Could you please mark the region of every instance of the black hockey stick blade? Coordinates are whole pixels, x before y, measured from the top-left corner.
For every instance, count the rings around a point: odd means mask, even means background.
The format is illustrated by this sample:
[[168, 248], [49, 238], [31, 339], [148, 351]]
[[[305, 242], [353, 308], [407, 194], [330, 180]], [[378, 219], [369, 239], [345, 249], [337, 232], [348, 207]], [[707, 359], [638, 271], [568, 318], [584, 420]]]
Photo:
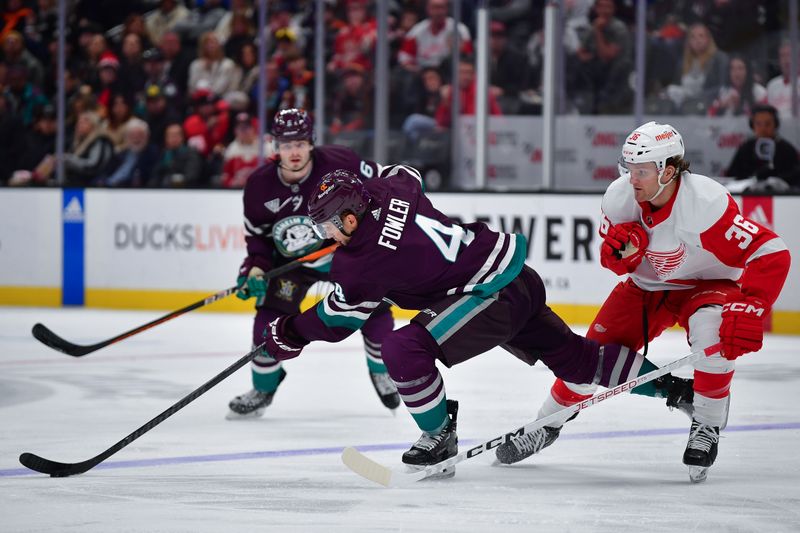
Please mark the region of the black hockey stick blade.
[[65, 477], [86, 472], [97, 464], [95, 460], [90, 460], [79, 463], [71, 464], [52, 461], [31, 453], [25, 452], [20, 455], [19, 460], [22, 465], [32, 470], [55, 477]]
[[49, 347], [74, 357], [79, 357], [104, 347], [107, 343], [100, 343], [92, 345], [77, 345], [62, 338], [56, 334], [51, 330], [41, 323], [36, 323], [32, 329], [32, 335], [38, 340]]
[[152, 419], [113, 445], [94, 457], [78, 463], [63, 463], [46, 459], [35, 454], [25, 452], [20, 455], [19, 460], [22, 465], [32, 470], [55, 477], [65, 477], [86, 472], [127, 446], [193, 401], [252, 360], [262, 350], [263, 344], [256, 347], [231, 365]]
[[[47, 346], [74, 357], [80, 357], [135, 335], [194, 310], [211, 304], [236, 292], [240, 287], [234, 286], [218, 292], [198, 301], [116, 336], [91, 345], [79, 345], [65, 340], [39, 322], [32, 329], [32, 335], [38, 340]], [[332, 253], [338, 248], [339, 244], [333, 244], [270, 270], [263, 275], [267, 279], [274, 278], [299, 267], [305, 263], [309, 263]]]

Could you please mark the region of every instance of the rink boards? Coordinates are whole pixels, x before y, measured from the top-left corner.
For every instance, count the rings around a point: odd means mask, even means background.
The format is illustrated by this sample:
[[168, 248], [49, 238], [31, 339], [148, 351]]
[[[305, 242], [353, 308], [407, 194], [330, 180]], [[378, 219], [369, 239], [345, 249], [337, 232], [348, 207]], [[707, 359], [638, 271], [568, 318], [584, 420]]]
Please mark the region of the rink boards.
[[[126, 309], [175, 309], [235, 284], [237, 269], [246, 253], [241, 220], [241, 191], [80, 190], [20, 190], [0, 189], [0, 305], [60, 306], [65, 305]], [[587, 324], [619, 278], [599, 266], [597, 225], [601, 194], [537, 194], [431, 193], [434, 202], [445, 214], [463, 221], [483, 220], [497, 230], [522, 233], [529, 240], [528, 264], [539, 272], [548, 287], [548, 301], [570, 323]], [[795, 259], [786, 285], [773, 313], [772, 330], [778, 333], [800, 333], [800, 234], [800, 197], [736, 197], [746, 216], [772, 227], [785, 239]], [[215, 311], [251, 311], [252, 303], [229, 298], [208, 307]]]

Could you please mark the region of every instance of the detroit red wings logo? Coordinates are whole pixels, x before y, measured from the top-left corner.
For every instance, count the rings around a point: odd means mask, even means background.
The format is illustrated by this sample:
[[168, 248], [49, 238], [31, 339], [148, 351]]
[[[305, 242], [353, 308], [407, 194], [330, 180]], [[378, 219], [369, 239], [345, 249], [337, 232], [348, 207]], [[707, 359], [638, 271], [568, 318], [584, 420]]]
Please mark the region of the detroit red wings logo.
[[686, 250], [683, 242], [677, 249], [666, 252], [659, 252], [648, 250], [645, 252], [645, 256], [660, 279], [665, 279], [679, 269], [686, 260]]

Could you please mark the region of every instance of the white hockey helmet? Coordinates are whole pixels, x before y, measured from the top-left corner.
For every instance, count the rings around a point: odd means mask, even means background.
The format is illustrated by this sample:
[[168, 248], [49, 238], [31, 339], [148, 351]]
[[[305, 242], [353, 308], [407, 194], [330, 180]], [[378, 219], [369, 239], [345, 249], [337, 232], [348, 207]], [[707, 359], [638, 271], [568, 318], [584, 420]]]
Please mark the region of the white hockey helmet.
[[682, 137], [675, 128], [667, 124], [662, 124], [652, 121], [637, 127], [626, 139], [622, 148], [622, 160], [626, 163], [637, 163], [654, 162], [657, 167], [659, 179], [660, 179], [666, 167], [667, 160], [672, 157], [683, 157], [685, 152]]

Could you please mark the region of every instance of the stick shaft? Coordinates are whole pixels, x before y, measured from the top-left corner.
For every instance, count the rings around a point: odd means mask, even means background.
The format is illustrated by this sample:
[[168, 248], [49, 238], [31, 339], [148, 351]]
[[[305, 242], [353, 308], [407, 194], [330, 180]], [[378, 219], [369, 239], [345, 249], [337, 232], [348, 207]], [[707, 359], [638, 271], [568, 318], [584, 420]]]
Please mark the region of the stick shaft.
[[[142, 332], [194, 310], [211, 304], [229, 296], [238, 290], [239, 286], [233, 286], [206, 297], [200, 300], [118, 335], [92, 345], [80, 345], [69, 342], [57, 335], [42, 324], [36, 324], [32, 330], [33, 336], [46, 345], [54, 349], [75, 357], [80, 357], [121, 341]], [[270, 279], [279, 276], [300, 266], [305, 263], [312, 262], [331, 253], [337, 248], [338, 243], [316, 251], [266, 272], [263, 277]]]

